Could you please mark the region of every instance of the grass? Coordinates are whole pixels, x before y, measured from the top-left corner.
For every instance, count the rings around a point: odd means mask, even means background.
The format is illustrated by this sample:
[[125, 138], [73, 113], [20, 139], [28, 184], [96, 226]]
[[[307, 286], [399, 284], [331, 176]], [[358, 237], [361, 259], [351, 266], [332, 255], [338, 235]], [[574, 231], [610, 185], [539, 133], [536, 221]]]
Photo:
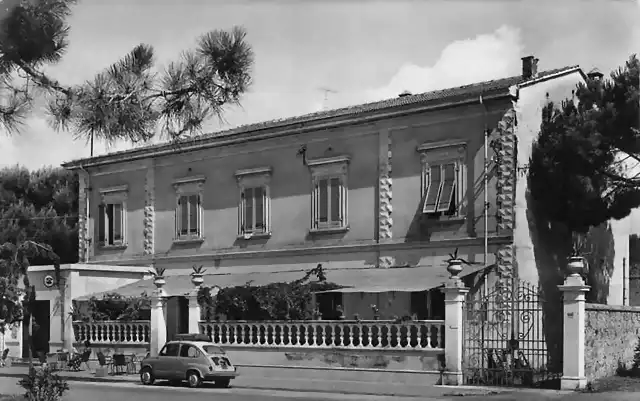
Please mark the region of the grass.
[[592, 381], [586, 390], [586, 392], [640, 392], [640, 377], [618, 376], [613, 376]]

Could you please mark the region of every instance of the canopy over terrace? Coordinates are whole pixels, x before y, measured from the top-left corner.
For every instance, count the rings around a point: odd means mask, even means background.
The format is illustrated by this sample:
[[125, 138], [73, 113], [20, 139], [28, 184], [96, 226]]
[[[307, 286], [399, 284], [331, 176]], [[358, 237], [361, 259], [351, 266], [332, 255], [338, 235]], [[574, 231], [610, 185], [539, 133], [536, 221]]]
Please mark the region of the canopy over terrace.
[[[345, 287], [334, 291], [339, 292], [357, 292], [368, 293], [391, 292], [417, 292], [424, 291], [438, 287], [447, 279], [449, 275], [445, 267], [440, 268], [426, 267], [417, 267], [413, 268], [400, 268], [380, 269], [376, 268], [348, 269], [330, 269], [326, 271], [327, 281]], [[297, 271], [248, 273], [244, 274], [205, 274], [203, 286], [207, 287], [216, 286], [223, 288], [243, 285], [249, 282], [253, 285], [263, 285], [280, 282], [289, 282], [302, 278], [306, 272], [301, 270]], [[93, 297], [100, 297], [108, 293], [117, 293], [123, 297], [138, 296], [144, 293], [151, 294], [156, 288], [152, 279], [145, 279], [112, 290], [90, 294], [77, 298], [78, 301], [87, 300]], [[194, 289], [188, 270], [183, 275], [167, 276], [164, 288], [168, 296], [180, 296], [188, 293]], [[483, 270], [484, 266], [474, 266], [465, 267], [464, 274], [468, 275]]]

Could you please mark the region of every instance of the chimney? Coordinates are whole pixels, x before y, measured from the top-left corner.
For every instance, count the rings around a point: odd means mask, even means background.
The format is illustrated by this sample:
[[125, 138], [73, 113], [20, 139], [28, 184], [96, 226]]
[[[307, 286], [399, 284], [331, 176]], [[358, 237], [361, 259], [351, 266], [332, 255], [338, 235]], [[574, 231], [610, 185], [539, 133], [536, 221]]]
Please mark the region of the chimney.
[[522, 79], [527, 80], [537, 77], [538, 73], [537, 66], [539, 60], [533, 56], [526, 56], [522, 58]]
[[397, 96], [401, 98], [404, 97], [410, 96], [413, 94], [407, 90], [404, 91]]
[[603, 78], [603, 74], [596, 68], [594, 68], [587, 74], [588, 78], [599, 81]]

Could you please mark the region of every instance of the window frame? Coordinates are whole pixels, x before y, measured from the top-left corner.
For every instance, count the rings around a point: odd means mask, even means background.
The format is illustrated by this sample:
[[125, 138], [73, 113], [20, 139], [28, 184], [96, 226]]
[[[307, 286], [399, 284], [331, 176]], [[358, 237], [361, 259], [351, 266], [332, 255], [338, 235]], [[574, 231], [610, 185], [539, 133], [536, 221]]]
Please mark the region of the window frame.
[[[100, 248], [106, 248], [115, 249], [127, 247], [127, 210], [128, 188], [127, 184], [119, 186], [99, 189], [100, 197], [100, 202], [98, 206], [96, 226], [97, 244]], [[121, 239], [112, 243], [107, 243], [109, 238], [108, 205], [121, 205], [121, 210], [120, 223]], [[101, 221], [104, 223], [101, 227]], [[101, 234], [104, 238], [101, 240]]]
[[[204, 240], [204, 224], [203, 214], [204, 190], [205, 176], [194, 176], [178, 179], [173, 182], [176, 196], [174, 223], [175, 223], [174, 232], [174, 242], [200, 242]], [[195, 234], [188, 233], [184, 234], [181, 233], [182, 223], [182, 210], [181, 197], [197, 196], [196, 222], [198, 226]], [[190, 221], [190, 213], [188, 217]]]
[[[421, 163], [421, 187], [420, 196], [421, 202], [420, 206], [422, 214], [444, 220], [453, 219], [465, 218], [467, 205], [466, 196], [467, 152], [467, 143], [456, 141], [447, 141], [443, 142], [438, 142], [426, 143], [418, 147]], [[445, 184], [445, 169], [447, 165], [454, 165], [454, 170], [453, 191], [449, 205], [446, 209], [441, 207], [441, 200], [442, 190]], [[427, 202], [430, 192], [433, 188], [431, 184], [431, 168], [439, 165], [441, 169], [440, 180], [434, 205], [432, 210], [427, 210]], [[451, 201], [455, 202], [453, 213], [449, 213]]]
[[[248, 240], [252, 238], [261, 238], [270, 237], [272, 233], [271, 218], [271, 195], [270, 188], [272, 171], [271, 167], [259, 167], [250, 169], [238, 170], [235, 174], [238, 186], [238, 215], [237, 234], [238, 238]], [[253, 225], [250, 232], [246, 229], [246, 218], [247, 200], [245, 196], [245, 192], [250, 189], [254, 189], [261, 188], [263, 202], [262, 206], [263, 224], [262, 230], [256, 230], [255, 213], [256, 215], [255, 200], [252, 209], [252, 219]]]
[[[311, 212], [310, 233], [335, 232], [341, 232], [349, 229], [348, 216], [348, 167], [350, 163], [350, 156], [334, 156], [336, 157], [323, 158], [308, 160], [306, 165], [309, 167], [311, 175]], [[329, 189], [327, 192], [327, 223], [320, 222], [320, 207], [321, 203], [320, 194], [320, 182], [327, 179], [327, 189], [331, 188], [331, 180], [338, 179], [339, 196], [338, 201], [339, 209], [337, 221], [333, 221], [331, 217], [331, 194]]]

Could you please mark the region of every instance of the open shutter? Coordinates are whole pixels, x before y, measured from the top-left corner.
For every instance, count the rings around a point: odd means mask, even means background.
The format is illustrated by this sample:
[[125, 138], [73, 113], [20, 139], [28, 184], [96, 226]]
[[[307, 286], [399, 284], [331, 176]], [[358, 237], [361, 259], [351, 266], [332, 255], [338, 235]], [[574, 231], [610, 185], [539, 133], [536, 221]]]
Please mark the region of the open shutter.
[[330, 222], [334, 224], [340, 224], [341, 220], [341, 201], [340, 180], [337, 178], [332, 178], [330, 181], [329, 193], [330, 199]]
[[265, 225], [264, 220], [265, 213], [264, 212], [264, 191], [263, 187], [257, 187], [254, 189], [255, 219], [255, 230], [259, 232], [264, 232]]
[[178, 197], [177, 204], [175, 210], [175, 227], [176, 239], [177, 237], [178, 239], [181, 234], [181, 229], [180, 231], [181, 224], [180, 220], [181, 215], [180, 211], [181, 209], [182, 197]]
[[319, 226], [319, 190], [320, 186], [318, 181], [314, 181], [314, 188], [312, 194], [312, 221], [313, 227], [317, 229]]
[[438, 203], [439, 196], [442, 184], [442, 171], [440, 165], [436, 165], [430, 167], [429, 174], [429, 179], [425, 197], [424, 198], [423, 213], [431, 213], [435, 212], [437, 207]]
[[450, 163], [443, 166], [443, 179], [441, 187], [441, 191], [436, 211], [439, 212], [447, 212], [451, 208], [454, 195], [456, 187], [456, 167], [455, 163]]
[[105, 224], [105, 206], [104, 204], [100, 204], [98, 208], [98, 240], [99, 244], [104, 244], [105, 240], [105, 233], [106, 229]]
[[239, 230], [240, 234], [244, 234], [245, 232], [245, 205], [246, 201], [244, 189], [242, 189], [240, 193], [239, 217]]
[[200, 205], [199, 195], [189, 195], [188, 216], [188, 235], [199, 235], [199, 203]]
[[319, 187], [318, 196], [319, 197], [318, 218], [320, 224], [327, 224], [329, 217], [329, 193], [328, 195], [329, 187], [329, 179], [323, 179], [318, 182]]
[[114, 244], [123, 244], [123, 211], [122, 204], [113, 204], [113, 240]]

